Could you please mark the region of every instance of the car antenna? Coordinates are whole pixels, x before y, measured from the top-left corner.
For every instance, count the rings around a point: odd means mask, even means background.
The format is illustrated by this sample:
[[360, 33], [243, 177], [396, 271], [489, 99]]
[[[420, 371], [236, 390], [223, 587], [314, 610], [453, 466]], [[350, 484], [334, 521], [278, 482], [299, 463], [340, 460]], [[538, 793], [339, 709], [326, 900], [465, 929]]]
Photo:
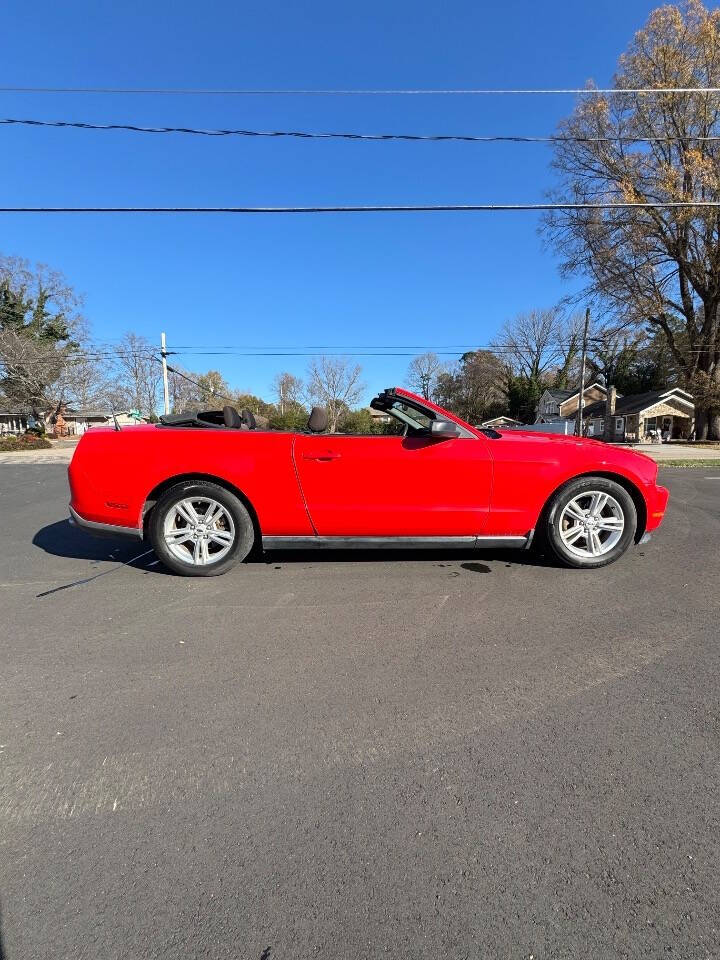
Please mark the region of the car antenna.
[[111, 411], [114, 423], [114, 429], [117, 431], [121, 431], [121, 428], [119, 424], [115, 410], [113, 406], [111, 406]]

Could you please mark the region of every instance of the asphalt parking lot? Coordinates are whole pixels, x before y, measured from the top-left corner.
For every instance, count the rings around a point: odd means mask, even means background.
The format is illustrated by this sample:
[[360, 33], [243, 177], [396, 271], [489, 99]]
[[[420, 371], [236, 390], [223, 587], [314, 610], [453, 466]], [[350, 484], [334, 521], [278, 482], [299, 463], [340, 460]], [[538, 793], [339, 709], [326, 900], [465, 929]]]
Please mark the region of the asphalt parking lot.
[[0, 954], [8, 960], [87, 958], [438, 958], [717, 957], [720, 953], [720, 651], [720, 469], [661, 470], [672, 495], [668, 518], [652, 541], [601, 572], [565, 571], [527, 553], [276, 555], [244, 565], [222, 578], [189, 581], [166, 574], [138, 542], [95, 540], [66, 525], [67, 491], [63, 465], [0, 465], [0, 650]]

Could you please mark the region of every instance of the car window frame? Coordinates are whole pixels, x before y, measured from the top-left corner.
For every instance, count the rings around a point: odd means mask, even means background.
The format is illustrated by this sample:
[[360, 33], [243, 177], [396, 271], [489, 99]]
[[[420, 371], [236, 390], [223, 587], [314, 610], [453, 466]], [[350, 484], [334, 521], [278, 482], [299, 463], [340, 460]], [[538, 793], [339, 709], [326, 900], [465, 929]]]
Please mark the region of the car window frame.
[[[371, 407], [386, 413], [402, 423], [407, 423], [404, 419], [393, 413], [393, 407], [397, 403], [416, 410], [433, 422], [438, 421], [453, 423], [458, 431], [457, 439], [471, 439], [476, 440], [480, 439], [477, 434], [460, 422], [451, 418], [446, 417], [431, 407], [424, 405], [413, 397], [409, 397], [402, 393], [397, 394], [384, 391], [374, 400], [383, 400], [382, 405], [374, 406], [371, 401]], [[403, 435], [420, 438], [432, 436], [429, 428], [423, 429], [411, 422], [413, 418], [408, 418], [407, 426], [413, 431]], [[358, 436], [399, 436], [396, 434], [361, 434]]]

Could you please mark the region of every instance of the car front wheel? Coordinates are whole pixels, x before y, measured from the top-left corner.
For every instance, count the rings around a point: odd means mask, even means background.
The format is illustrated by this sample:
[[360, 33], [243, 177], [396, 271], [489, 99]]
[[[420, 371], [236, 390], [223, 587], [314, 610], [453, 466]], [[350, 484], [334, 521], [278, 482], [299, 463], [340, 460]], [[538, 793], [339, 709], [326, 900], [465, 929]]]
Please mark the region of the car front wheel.
[[578, 568], [595, 568], [611, 563], [620, 557], [634, 540], [637, 526], [637, 512], [632, 498], [625, 488], [613, 481], [602, 477], [583, 477], [569, 483], [554, 495], [548, 511], [545, 531], [549, 545], [556, 556], [565, 565]]
[[251, 517], [240, 499], [221, 486], [205, 481], [179, 483], [164, 493], [152, 510], [148, 530], [151, 543], [157, 555], [165, 565], [175, 572], [187, 576], [215, 576], [223, 573], [248, 555], [254, 543], [254, 530]]

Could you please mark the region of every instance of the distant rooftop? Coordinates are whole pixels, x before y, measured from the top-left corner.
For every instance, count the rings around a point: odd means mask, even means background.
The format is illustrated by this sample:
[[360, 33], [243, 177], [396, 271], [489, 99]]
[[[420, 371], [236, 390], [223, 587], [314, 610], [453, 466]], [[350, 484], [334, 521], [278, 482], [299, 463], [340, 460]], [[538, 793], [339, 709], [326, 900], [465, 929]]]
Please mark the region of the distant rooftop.
[[[685, 400], [689, 405], [693, 404], [692, 396], [679, 388], [669, 388], [626, 396], [618, 399], [615, 406], [615, 415], [622, 416], [635, 414], [654, 405], [662, 400], [679, 394], [678, 399]], [[606, 405], [604, 400], [595, 402], [584, 407], [584, 416], [593, 417], [605, 415]]]

